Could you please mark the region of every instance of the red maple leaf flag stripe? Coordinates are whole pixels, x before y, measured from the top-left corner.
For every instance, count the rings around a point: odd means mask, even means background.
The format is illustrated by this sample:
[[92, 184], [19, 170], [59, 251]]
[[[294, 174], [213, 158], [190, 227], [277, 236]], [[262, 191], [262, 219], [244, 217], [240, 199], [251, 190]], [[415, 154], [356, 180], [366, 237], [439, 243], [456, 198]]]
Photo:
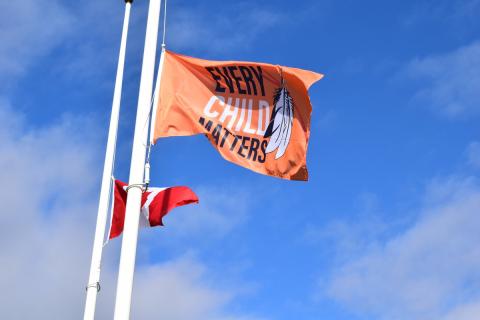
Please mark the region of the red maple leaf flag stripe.
[[[198, 203], [199, 200], [197, 196], [190, 188], [183, 186], [174, 186], [176, 187], [158, 188], [150, 188], [142, 194], [140, 221], [140, 226], [148, 227], [163, 226], [162, 218], [170, 211], [177, 207], [193, 203]], [[114, 200], [112, 218], [109, 239], [115, 238], [121, 234], [123, 230], [125, 217], [127, 194], [126, 188], [127, 184], [119, 180], [115, 180], [114, 187]]]

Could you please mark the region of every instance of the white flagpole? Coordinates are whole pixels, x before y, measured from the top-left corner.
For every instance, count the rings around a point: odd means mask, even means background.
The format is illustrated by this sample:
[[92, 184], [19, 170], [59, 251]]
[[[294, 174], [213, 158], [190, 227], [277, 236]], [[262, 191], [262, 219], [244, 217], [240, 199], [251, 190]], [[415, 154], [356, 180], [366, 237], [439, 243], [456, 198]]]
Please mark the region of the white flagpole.
[[131, 301], [137, 242], [141, 199], [144, 177], [148, 132], [148, 128], [145, 128], [145, 122], [148, 118], [150, 111], [154, 73], [156, 48], [157, 42], [161, 0], [150, 0], [146, 32], [145, 44], [137, 110], [135, 129], [133, 143], [128, 192], [124, 227], [116, 296], [114, 320], [128, 320], [130, 315]]
[[102, 252], [108, 213], [108, 209], [112, 183], [111, 180], [113, 168], [116, 145], [120, 107], [126, 47], [131, 6], [133, 0], [125, 0], [125, 13], [119, 55], [112, 107], [103, 173], [98, 210], [96, 228], [92, 253], [92, 257], [86, 296], [86, 301], [84, 315], [84, 320], [92, 320], [94, 319], [97, 294], [100, 289], [99, 281], [100, 277]]

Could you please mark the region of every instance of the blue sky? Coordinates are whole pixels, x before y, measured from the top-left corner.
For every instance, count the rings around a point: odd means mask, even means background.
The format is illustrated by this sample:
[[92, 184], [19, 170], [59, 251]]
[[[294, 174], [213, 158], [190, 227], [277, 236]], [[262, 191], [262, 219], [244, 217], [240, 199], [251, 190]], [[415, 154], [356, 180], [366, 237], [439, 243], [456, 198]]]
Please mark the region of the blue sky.
[[[170, 50], [206, 59], [259, 61], [309, 69], [327, 75], [309, 90], [313, 108], [308, 163], [310, 179], [307, 183], [286, 181], [257, 174], [223, 160], [203, 136], [162, 139], [152, 152], [152, 183], [158, 186], [189, 185], [200, 195], [201, 205], [176, 209], [165, 219], [166, 227], [141, 231], [134, 288], [132, 319], [199, 319], [232, 320], [312, 319], [477, 320], [480, 313], [480, 84], [480, 0], [401, 1], [397, 3], [381, 1], [216, 1], [201, 2], [170, 0], [166, 44]], [[0, 164], [4, 188], [0, 198], [1, 286], [11, 289], [2, 297], [1, 315], [5, 319], [76, 319], [83, 313], [84, 291], [88, 273], [123, 14], [123, 1], [47, 1], [23, 0], [0, 3]], [[128, 174], [146, 18], [146, 1], [134, 1], [126, 65], [115, 176], [126, 181]], [[120, 241], [114, 240], [105, 248], [98, 318], [112, 317]]]

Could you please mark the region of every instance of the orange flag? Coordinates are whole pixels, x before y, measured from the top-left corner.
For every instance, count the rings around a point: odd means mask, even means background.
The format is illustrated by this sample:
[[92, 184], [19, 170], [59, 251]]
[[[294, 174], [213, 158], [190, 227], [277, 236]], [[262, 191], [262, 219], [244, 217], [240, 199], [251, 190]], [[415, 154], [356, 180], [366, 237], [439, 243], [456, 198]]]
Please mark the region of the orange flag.
[[315, 82], [321, 79], [324, 75], [300, 69], [262, 63], [231, 61], [211, 61], [194, 58], [166, 51], [164, 61], [158, 107], [154, 110], [153, 135], [154, 143], [161, 137], [205, 134], [216, 149], [225, 159], [259, 173], [294, 180], [307, 180], [306, 155], [310, 131], [311, 105], [307, 90]]

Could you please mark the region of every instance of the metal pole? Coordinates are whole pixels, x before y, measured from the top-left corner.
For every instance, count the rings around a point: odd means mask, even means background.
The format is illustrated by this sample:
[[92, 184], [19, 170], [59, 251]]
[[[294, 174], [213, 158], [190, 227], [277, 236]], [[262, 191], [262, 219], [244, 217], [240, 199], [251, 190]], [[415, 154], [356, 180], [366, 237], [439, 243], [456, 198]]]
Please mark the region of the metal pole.
[[129, 183], [130, 187], [128, 192], [120, 262], [116, 296], [114, 320], [128, 320], [130, 315], [132, 290], [138, 233], [140, 209], [144, 171], [148, 134], [148, 128], [144, 127], [149, 115], [152, 92], [159, 21], [161, 0], [150, 0], [145, 42], [143, 61], [141, 76], [135, 129], [132, 152]]
[[113, 169], [118, 127], [123, 77], [128, 30], [131, 6], [132, 0], [126, 0], [124, 21], [117, 70], [113, 99], [104, 166], [98, 209], [96, 226], [89, 277], [87, 288], [86, 301], [84, 315], [84, 320], [94, 320], [96, 300], [100, 286], [99, 282], [100, 278], [102, 252], [108, 213], [108, 208], [111, 191], [111, 178]]

